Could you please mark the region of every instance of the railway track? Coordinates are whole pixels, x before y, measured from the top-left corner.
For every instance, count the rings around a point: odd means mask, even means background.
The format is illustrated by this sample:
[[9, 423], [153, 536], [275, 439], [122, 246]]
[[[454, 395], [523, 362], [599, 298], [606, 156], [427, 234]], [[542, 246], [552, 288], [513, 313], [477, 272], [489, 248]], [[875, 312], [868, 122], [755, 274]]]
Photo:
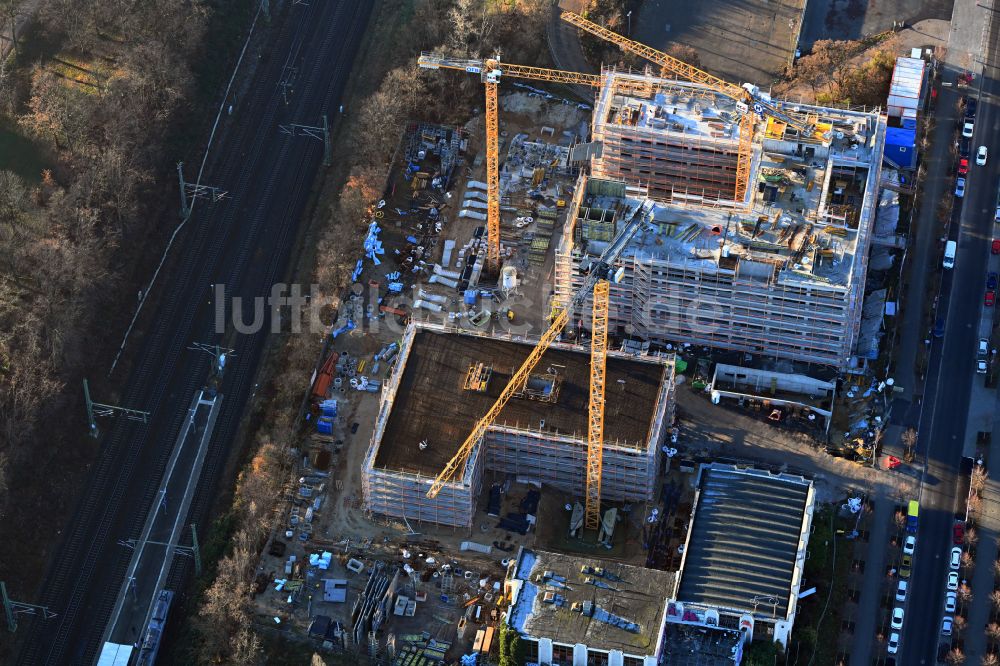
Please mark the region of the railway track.
[[[187, 401], [207, 376], [207, 362], [185, 350], [192, 341], [220, 340], [213, 330], [209, 285], [221, 281], [246, 299], [266, 294], [270, 285], [283, 271], [322, 151], [318, 142], [278, 134], [278, 121], [311, 124], [337, 103], [371, 6], [342, 0], [290, 6], [274, 37], [273, 53], [288, 53], [284, 62], [273, 56], [259, 66], [250, 95], [244, 99], [239, 127], [232, 128], [215, 149], [226, 156], [206, 179], [230, 192], [229, 200], [200, 207], [178, 251], [182, 254], [168, 283], [156, 319], [124, 393], [123, 403], [151, 410], [149, 425], [120, 420], [111, 424], [102, 451], [67, 536], [49, 572], [40, 602], [58, 612], [58, 619], [47, 624], [37, 619], [21, 623], [27, 633], [17, 664], [91, 663], [98, 652], [100, 635], [112, 609], [129, 560], [128, 551], [116, 545], [118, 539], [137, 536], [152, 504], [175, 436], [185, 416]], [[204, 521], [241, 415], [267, 334], [263, 332], [236, 339], [237, 358], [223, 382], [224, 402], [190, 512], [193, 520]], [[303, 85], [286, 106], [278, 85], [284, 66], [300, 60], [307, 63], [297, 78]], [[183, 558], [176, 558], [167, 584], [180, 590], [186, 575]]]
[[[232, 410], [224, 414], [216, 426], [216, 433], [206, 459], [201, 478], [205, 487], [209, 488], [215, 485], [220, 466], [225, 460], [227, 452], [225, 447], [215, 446], [218, 441], [226, 442], [232, 438], [238, 428], [239, 412]], [[299, 163], [299, 167], [293, 179], [294, 187], [291, 196], [292, 200], [305, 202], [313, 180], [315, 165], [321, 160], [322, 150], [318, 143], [302, 147], [308, 150], [309, 155]], [[256, 360], [252, 363], [239, 363], [235, 373], [226, 376], [234, 386], [248, 386], [257, 366]], [[282, 226], [279, 244], [283, 254], [290, 252], [299, 211], [285, 218], [288, 223]], [[208, 492], [198, 492], [191, 507], [191, 517], [204, 518], [210, 509], [212, 498]], [[352, 3], [340, 3], [335, 21], [345, 20], [340, 11], [350, 12], [349, 23], [354, 28], [363, 17], [359, 7]], [[339, 56], [334, 69], [333, 81], [346, 79], [349, 59]], [[261, 353], [267, 333], [261, 333], [253, 340], [248, 340], [244, 353]], [[272, 263], [263, 282], [266, 286], [272, 283], [283, 273], [283, 268]], [[316, 68], [324, 67], [333, 44], [331, 39], [324, 43], [320, 56], [316, 61]], [[242, 247], [236, 271], [242, 270], [250, 257], [250, 246]], [[321, 115], [326, 109], [332, 95], [327, 95], [323, 104], [318, 108], [301, 109], [306, 114]], [[311, 72], [310, 81], [318, 77], [319, 72]], [[184, 566], [180, 566], [177, 576], [183, 575]], [[311, 99], [308, 88], [303, 97]], [[176, 560], [181, 565], [187, 565], [186, 560]], [[175, 577], [171, 582], [177, 584], [181, 580]], [[304, 121], [303, 117], [288, 119]], [[334, 90], [333, 95], [339, 96], [339, 90]], [[289, 142], [297, 140], [289, 137]]]

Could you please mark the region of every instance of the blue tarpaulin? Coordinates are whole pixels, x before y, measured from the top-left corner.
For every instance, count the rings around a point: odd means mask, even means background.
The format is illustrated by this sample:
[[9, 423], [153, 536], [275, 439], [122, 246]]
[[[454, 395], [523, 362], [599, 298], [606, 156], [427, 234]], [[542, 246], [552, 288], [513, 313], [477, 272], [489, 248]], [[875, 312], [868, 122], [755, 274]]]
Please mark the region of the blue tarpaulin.
[[349, 319], [344, 325], [338, 328], [331, 332], [331, 337], [334, 338], [338, 337], [340, 334], [348, 332], [356, 327], [353, 321]]

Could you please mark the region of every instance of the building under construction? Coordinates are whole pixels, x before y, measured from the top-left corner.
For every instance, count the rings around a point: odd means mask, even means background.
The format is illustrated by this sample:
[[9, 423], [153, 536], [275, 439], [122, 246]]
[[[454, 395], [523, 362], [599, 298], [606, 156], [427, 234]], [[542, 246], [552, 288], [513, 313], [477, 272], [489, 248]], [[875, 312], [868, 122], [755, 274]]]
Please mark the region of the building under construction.
[[[881, 113], [785, 104], [783, 109], [825, 136], [825, 141], [805, 136], [773, 116], [760, 123], [752, 138], [752, 151], [740, 167], [740, 112], [735, 101], [699, 84], [608, 71], [593, 113], [593, 144], [587, 147], [591, 174], [581, 176], [566, 223], [556, 262], [556, 303], [565, 302], [581, 280], [580, 273], [614, 235], [632, 199], [647, 196], [658, 201], [651, 222], [622, 255], [623, 280], [612, 288], [610, 331], [663, 343], [693, 343], [845, 368], [852, 366], [858, 337], [872, 229], [877, 206], [886, 124]], [[745, 189], [738, 182], [738, 171], [748, 171]]]
[[[366, 511], [377, 514], [460, 527], [472, 526], [485, 469], [515, 475], [583, 496], [586, 480], [590, 357], [588, 348], [556, 343], [547, 350], [521, 393], [511, 400], [472, 452], [464, 468], [431, 499], [426, 496], [435, 479], [532, 349], [533, 340], [495, 338], [423, 324], [411, 324], [403, 335], [397, 364], [383, 391], [378, 419], [364, 463], [363, 482]], [[602, 498], [612, 501], [644, 501], [653, 496], [661, 446], [673, 416], [674, 365], [672, 357], [607, 353]]]

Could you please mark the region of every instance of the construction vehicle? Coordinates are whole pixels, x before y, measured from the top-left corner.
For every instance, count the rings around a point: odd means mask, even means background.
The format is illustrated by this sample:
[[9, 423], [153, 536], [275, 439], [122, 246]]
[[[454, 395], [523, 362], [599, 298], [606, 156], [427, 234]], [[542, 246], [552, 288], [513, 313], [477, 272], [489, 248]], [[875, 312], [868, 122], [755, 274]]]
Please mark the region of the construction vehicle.
[[832, 136], [831, 128], [826, 124], [811, 120], [804, 122], [786, 113], [755, 85], [751, 84], [736, 85], [706, 72], [672, 56], [630, 39], [592, 22], [574, 12], [563, 12], [561, 16], [563, 20], [583, 30], [618, 46], [622, 49], [640, 56], [660, 66], [661, 72], [703, 85], [717, 93], [727, 96], [737, 102], [737, 108], [742, 114], [740, 124], [735, 199], [739, 202], [746, 198], [752, 161], [752, 141], [756, 127], [757, 118], [766, 116], [776, 122], [795, 129], [802, 138], [814, 140], [828, 144]]
[[[436, 497], [444, 485], [452, 480], [466, 464], [473, 449], [483, 438], [486, 432], [512, 397], [522, 392], [532, 371], [569, 321], [574, 310], [584, 303], [589, 294], [595, 290], [594, 307], [595, 328], [593, 338], [600, 338], [592, 349], [592, 358], [601, 362], [598, 370], [592, 364], [591, 377], [590, 426], [588, 436], [587, 500], [588, 506], [588, 527], [597, 528], [599, 516], [599, 486], [602, 454], [604, 357], [606, 352], [606, 338], [609, 283], [620, 279], [620, 269], [616, 272], [613, 266], [633, 237], [652, 217], [653, 201], [646, 200], [622, 217], [626, 221], [598, 260], [591, 264], [582, 284], [564, 306], [556, 308], [550, 325], [484, 416], [480, 419], [454, 455], [435, 479], [427, 493], [428, 498]], [[603, 321], [603, 332], [596, 329], [602, 326]]]
[[597, 75], [567, 72], [543, 68], [503, 63], [497, 58], [485, 60], [457, 59], [423, 53], [418, 60], [419, 67], [430, 69], [451, 69], [479, 75], [485, 87], [486, 105], [486, 171], [487, 193], [487, 254], [485, 267], [488, 273], [498, 273], [500, 269], [500, 218], [498, 86], [502, 78], [506, 77], [599, 87], [603, 78]]

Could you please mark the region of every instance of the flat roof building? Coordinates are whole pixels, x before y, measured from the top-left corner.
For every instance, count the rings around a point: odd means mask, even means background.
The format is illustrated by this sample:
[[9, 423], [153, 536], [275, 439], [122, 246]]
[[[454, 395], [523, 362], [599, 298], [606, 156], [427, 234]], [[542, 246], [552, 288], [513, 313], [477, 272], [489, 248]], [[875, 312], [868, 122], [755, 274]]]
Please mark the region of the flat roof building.
[[[472, 525], [484, 469], [515, 474], [583, 496], [585, 486], [590, 372], [589, 348], [556, 343], [545, 353], [523, 392], [510, 400], [465, 465], [433, 500], [425, 496], [431, 485], [531, 351], [535, 340], [497, 338], [426, 324], [411, 324], [404, 334], [397, 363], [384, 388], [377, 422], [365, 460], [363, 484], [366, 508], [372, 513], [455, 526]], [[672, 419], [674, 379], [673, 356], [638, 356], [609, 351], [607, 361], [602, 496], [613, 501], [643, 501], [653, 496], [660, 446]]]
[[506, 622], [527, 640], [527, 661], [543, 664], [572, 664], [576, 666], [655, 666], [663, 649], [663, 633], [668, 599], [672, 597], [676, 582], [674, 573], [583, 557], [523, 549], [518, 554], [508, 578], [507, 589], [511, 599]]
[[782, 110], [825, 132], [828, 143], [803, 137], [785, 123], [767, 118], [750, 138], [747, 194], [736, 201], [741, 117], [734, 101], [699, 85], [609, 70], [594, 111], [593, 138], [601, 147], [591, 151], [590, 176], [582, 175], [570, 208], [556, 262], [556, 299], [565, 303], [581, 281], [580, 269], [601, 252], [618, 229], [621, 212], [647, 196], [657, 201], [652, 224], [637, 235], [618, 261], [625, 278], [612, 288], [611, 332], [661, 343], [687, 342], [845, 368], [854, 364], [873, 224], [877, 207], [886, 120], [877, 112], [859, 112], [785, 103]]
[[815, 501], [812, 481], [799, 476], [713, 463], [700, 467], [692, 519], [685, 546], [677, 591], [668, 608], [667, 622], [745, 632], [760, 639], [767, 637], [786, 645], [793, 626]]

